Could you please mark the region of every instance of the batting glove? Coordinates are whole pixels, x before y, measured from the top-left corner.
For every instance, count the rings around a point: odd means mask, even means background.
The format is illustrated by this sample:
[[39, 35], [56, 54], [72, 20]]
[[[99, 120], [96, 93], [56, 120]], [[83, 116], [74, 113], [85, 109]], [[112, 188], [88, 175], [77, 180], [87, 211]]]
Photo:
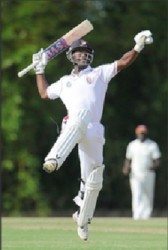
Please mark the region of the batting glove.
[[33, 64], [35, 64], [34, 68], [35, 74], [44, 74], [44, 71], [46, 66], [48, 62], [47, 55], [44, 51], [42, 48], [38, 53], [32, 55], [34, 56], [32, 58]]
[[136, 44], [134, 48], [134, 50], [138, 52], [139, 53], [141, 52], [144, 47], [145, 44], [151, 44], [153, 41], [152, 33], [148, 30], [144, 30], [146, 31], [143, 31], [139, 33], [134, 37], [134, 42], [135, 40]]

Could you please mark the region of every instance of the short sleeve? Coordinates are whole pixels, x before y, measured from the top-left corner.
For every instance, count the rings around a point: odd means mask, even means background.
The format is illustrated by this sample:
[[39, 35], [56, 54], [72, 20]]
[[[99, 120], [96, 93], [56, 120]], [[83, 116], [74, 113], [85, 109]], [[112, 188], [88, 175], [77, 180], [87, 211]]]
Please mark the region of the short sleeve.
[[112, 78], [118, 73], [117, 70], [117, 61], [114, 62], [109, 64], [106, 64], [99, 66], [101, 68], [102, 72], [103, 81], [106, 83], [109, 83]]
[[161, 157], [161, 153], [159, 147], [157, 143], [155, 143], [153, 144], [152, 153], [152, 157], [153, 159], [157, 159]]
[[48, 86], [47, 90], [47, 94], [49, 99], [55, 99], [59, 97], [60, 97], [62, 87], [62, 83], [60, 79], [59, 81], [58, 81], [54, 83], [49, 86]]
[[126, 159], [132, 160], [130, 159], [132, 159], [132, 155], [131, 144], [129, 143], [126, 149]]

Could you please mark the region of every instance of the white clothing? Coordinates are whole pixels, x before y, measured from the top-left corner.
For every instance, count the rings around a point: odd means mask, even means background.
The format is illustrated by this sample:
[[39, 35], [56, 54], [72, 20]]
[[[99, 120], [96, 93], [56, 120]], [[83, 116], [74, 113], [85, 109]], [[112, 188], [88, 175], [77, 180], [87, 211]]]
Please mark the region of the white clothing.
[[138, 139], [136, 139], [129, 143], [127, 147], [126, 154], [127, 159], [131, 160], [131, 164], [130, 183], [132, 195], [132, 210], [134, 219], [146, 219], [150, 217], [153, 209], [154, 188], [155, 186], [155, 172], [150, 170], [153, 165], [153, 160], [161, 158], [161, 154], [157, 143], [149, 139], [142, 142]]
[[145, 175], [144, 178], [140, 178], [140, 179], [133, 177], [130, 178], [130, 184], [132, 196], [132, 206], [133, 218], [136, 220], [143, 219], [147, 219], [151, 217], [153, 209], [154, 192], [155, 184], [155, 173], [153, 172], [151, 172]]
[[[81, 176], [82, 180], [86, 183], [86, 181], [89, 175], [93, 170], [94, 166], [101, 166], [103, 163], [103, 147], [105, 143], [104, 132], [104, 126], [100, 123], [89, 123], [86, 135], [79, 141], [78, 146], [78, 153], [80, 162], [81, 172]], [[62, 122], [62, 125], [61, 134], [65, 128], [66, 125], [69, 117], [65, 117]], [[81, 184], [80, 191], [84, 192], [85, 190], [84, 184], [82, 181]]]
[[[109, 82], [117, 73], [117, 60], [114, 63], [102, 65], [93, 69], [89, 66], [78, 74], [76, 74], [72, 71], [70, 75], [63, 76], [61, 79], [47, 87], [47, 92], [49, 99], [55, 99], [59, 97], [65, 105], [69, 117], [73, 117], [81, 110], [89, 110], [91, 115], [91, 119], [88, 125], [87, 130], [85, 134], [78, 143], [78, 153], [80, 161], [81, 173], [81, 179], [85, 182], [81, 182], [80, 189], [81, 193], [85, 191], [85, 184], [83, 184], [87, 182], [88, 177], [93, 170], [94, 169], [103, 165], [103, 147], [105, 142], [104, 133], [104, 126], [100, 123], [102, 116], [103, 109], [105, 97]], [[51, 149], [52, 154], [51, 158], [55, 157], [56, 153]]]
[[158, 146], [157, 143], [149, 139], [146, 139], [146, 140], [142, 142], [138, 139], [135, 139], [135, 140], [129, 143], [127, 149], [126, 154], [126, 158], [131, 160], [131, 175], [136, 175], [134, 176], [140, 177], [146, 175], [149, 171], [149, 169], [152, 165], [153, 167], [153, 160], [156, 159], [160, 158], [161, 154]]
[[60, 98], [66, 107], [69, 116], [72, 114], [76, 114], [79, 110], [84, 109], [89, 110], [92, 115], [92, 122], [100, 122], [102, 115], [105, 96], [107, 90], [108, 84], [112, 78], [117, 74], [117, 61], [110, 64], [102, 65], [93, 69], [89, 66], [85, 69], [81, 71], [78, 75], [73, 73], [73, 72], [69, 75], [64, 76], [54, 83], [50, 85], [47, 89], [48, 98], [53, 99]]
[[[95, 167], [96, 166], [101, 166], [103, 163], [103, 147], [105, 142], [104, 133], [104, 127], [102, 124], [98, 123], [91, 123], [93, 124], [89, 124], [87, 132], [84, 138], [79, 142], [78, 147], [78, 153], [80, 161], [81, 173], [81, 177], [85, 184], [88, 177]], [[85, 187], [82, 181], [81, 184], [80, 191], [85, 191]]]

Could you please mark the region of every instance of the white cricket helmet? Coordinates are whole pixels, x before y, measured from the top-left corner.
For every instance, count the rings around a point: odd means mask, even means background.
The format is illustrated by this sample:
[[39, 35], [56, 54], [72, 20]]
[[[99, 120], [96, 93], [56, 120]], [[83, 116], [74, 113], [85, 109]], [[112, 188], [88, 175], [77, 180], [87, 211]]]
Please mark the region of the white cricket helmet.
[[[81, 66], [86, 66], [91, 64], [93, 60], [94, 51], [87, 42], [81, 39], [79, 39], [72, 43], [71, 47], [69, 49], [66, 53], [67, 59], [75, 65]], [[85, 60], [82, 64], [82, 65], [79, 62], [75, 61], [75, 60], [72, 55], [73, 55], [74, 51], [75, 52], [78, 51], [86, 51], [86, 56]]]

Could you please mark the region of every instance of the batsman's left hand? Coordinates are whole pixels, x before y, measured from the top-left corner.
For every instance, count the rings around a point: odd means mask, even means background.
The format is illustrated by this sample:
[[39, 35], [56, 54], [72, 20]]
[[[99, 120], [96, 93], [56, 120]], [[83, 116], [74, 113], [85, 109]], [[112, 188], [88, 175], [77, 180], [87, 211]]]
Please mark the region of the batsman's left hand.
[[32, 55], [34, 56], [32, 58], [33, 63], [34, 65], [35, 63], [34, 70], [36, 74], [43, 74], [46, 66], [48, 62], [47, 55], [44, 51], [42, 48], [38, 53]]

